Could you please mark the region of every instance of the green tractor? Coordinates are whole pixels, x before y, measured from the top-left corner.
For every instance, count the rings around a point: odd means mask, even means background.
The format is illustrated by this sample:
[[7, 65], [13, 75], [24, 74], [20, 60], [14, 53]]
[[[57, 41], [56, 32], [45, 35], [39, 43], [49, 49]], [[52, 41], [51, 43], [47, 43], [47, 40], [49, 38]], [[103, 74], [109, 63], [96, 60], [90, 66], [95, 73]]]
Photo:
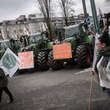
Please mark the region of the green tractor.
[[27, 39], [28, 43], [24, 43], [28, 45], [25, 45], [25, 46], [21, 48], [21, 52], [29, 51], [33, 51], [34, 53], [34, 64], [35, 68], [34, 69], [44, 70], [48, 70], [49, 68], [48, 63], [47, 65], [48, 58], [48, 54], [49, 52], [52, 48], [53, 43], [49, 41], [45, 33], [39, 33], [37, 34], [28, 36]]
[[72, 58], [70, 59], [64, 59], [54, 60], [53, 55], [53, 51], [50, 51], [48, 57], [48, 61], [49, 67], [53, 69], [54, 70], [56, 70], [62, 68], [64, 64], [64, 62], [70, 63], [71, 64], [76, 63], [81, 67], [88, 67], [90, 66], [92, 62], [93, 52], [93, 42], [92, 38], [88, 33], [85, 28], [84, 22], [80, 24], [74, 25], [66, 27], [64, 27], [61, 29], [58, 30], [60, 31], [56, 33], [59, 33], [58, 38], [60, 42], [59, 44], [68, 43], [72, 44], [71, 45], [72, 51]]

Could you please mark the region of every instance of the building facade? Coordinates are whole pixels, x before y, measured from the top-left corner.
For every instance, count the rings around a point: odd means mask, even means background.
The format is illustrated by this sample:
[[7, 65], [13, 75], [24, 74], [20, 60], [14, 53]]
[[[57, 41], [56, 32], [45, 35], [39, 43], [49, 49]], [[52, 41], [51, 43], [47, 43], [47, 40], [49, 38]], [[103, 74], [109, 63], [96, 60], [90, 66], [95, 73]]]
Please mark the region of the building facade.
[[[0, 23], [0, 40], [5, 40], [13, 38], [16, 39], [20, 38], [21, 35], [26, 34], [35, 34], [41, 32], [46, 31], [47, 27], [43, 17], [37, 18], [39, 17], [33, 14], [29, 15], [27, 19], [25, 15], [20, 15], [17, 19], [8, 21], [4, 21]], [[52, 23], [55, 27], [58, 26], [64, 26], [64, 18], [62, 17], [53, 17], [52, 19]], [[74, 23], [76, 19], [70, 19], [70, 22]]]

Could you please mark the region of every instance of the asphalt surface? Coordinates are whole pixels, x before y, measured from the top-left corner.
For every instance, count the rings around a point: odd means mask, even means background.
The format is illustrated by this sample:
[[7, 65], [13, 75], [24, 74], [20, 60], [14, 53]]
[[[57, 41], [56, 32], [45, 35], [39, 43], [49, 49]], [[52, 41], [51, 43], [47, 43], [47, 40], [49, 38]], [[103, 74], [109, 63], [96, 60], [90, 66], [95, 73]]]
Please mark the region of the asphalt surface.
[[[15, 101], [11, 104], [7, 104], [6, 102], [8, 98], [4, 92], [3, 96], [3, 100], [1, 104], [0, 105], [0, 110], [88, 110], [89, 101], [90, 89], [91, 82], [90, 69], [83, 70], [76, 68], [66, 68], [68, 69], [64, 69], [57, 71], [51, 71], [51, 70], [44, 72], [24, 73], [26, 74], [21, 73], [18, 75], [9, 80], [9, 88], [13, 93]], [[89, 110], [110, 110], [110, 101], [108, 96], [106, 93], [102, 92], [102, 90], [94, 80], [93, 82], [92, 94], [91, 101], [91, 109]]]

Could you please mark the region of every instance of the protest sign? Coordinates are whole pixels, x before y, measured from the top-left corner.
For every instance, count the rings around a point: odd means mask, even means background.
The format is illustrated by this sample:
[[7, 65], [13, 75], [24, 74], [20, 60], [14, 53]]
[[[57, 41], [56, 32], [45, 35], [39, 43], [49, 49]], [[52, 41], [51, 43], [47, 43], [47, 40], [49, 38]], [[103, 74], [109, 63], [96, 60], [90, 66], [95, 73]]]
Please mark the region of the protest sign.
[[10, 76], [11, 77], [14, 75], [19, 67], [20, 61], [18, 57], [8, 48], [1, 59], [0, 63], [0, 67], [4, 70], [5, 74]]
[[18, 55], [21, 62], [20, 65], [20, 69], [27, 69], [34, 68], [34, 60], [33, 51], [30, 51], [26, 52], [20, 52]]
[[69, 43], [63, 43], [65, 44], [54, 45], [53, 48], [53, 55], [55, 60], [60, 59], [68, 59], [72, 58], [72, 53], [71, 44]]

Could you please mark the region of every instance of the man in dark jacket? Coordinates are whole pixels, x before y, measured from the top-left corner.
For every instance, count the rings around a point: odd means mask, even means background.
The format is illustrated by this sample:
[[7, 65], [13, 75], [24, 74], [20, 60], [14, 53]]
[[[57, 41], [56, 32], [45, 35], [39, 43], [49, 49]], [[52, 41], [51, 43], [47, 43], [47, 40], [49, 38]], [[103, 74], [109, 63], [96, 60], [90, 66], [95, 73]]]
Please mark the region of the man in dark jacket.
[[13, 97], [7, 86], [8, 84], [8, 80], [4, 73], [3, 69], [0, 68], [0, 101], [1, 103], [2, 95], [3, 91], [8, 95], [10, 99], [8, 103], [12, 103], [13, 101]]

